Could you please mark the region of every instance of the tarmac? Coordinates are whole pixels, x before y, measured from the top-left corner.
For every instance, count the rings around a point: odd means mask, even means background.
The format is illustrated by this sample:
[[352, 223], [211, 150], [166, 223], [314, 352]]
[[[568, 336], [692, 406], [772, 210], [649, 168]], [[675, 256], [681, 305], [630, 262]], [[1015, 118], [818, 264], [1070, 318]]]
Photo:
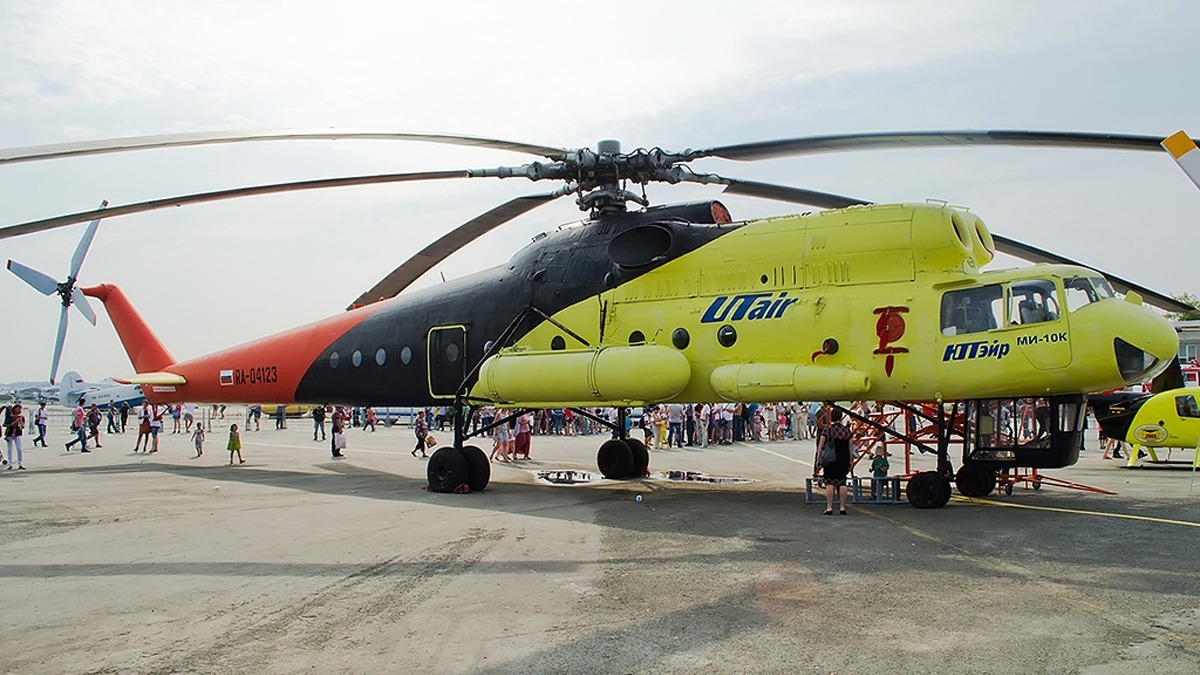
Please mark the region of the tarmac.
[[85, 455], [63, 451], [64, 432], [54, 433], [49, 449], [26, 449], [26, 470], [0, 473], [0, 600], [6, 629], [0, 645], [0, 670], [7, 672], [485, 672], [1194, 673], [1200, 670], [1200, 488], [1188, 467], [1129, 470], [1099, 458], [1093, 434], [1079, 465], [1045, 474], [1116, 491], [1116, 496], [1019, 484], [1012, 494], [971, 500], [956, 497], [942, 510], [918, 510], [904, 504], [851, 504], [849, 516], [822, 516], [823, 505], [805, 505], [802, 483], [811, 470], [813, 443], [789, 441], [653, 451], [651, 471], [690, 470], [756, 481], [733, 486], [649, 479], [560, 486], [537, 482], [534, 470], [593, 469], [600, 437], [534, 437], [531, 460], [495, 465], [488, 490], [465, 495], [426, 492], [425, 462], [410, 456], [410, 429], [350, 430], [345, 460], [331, 460], [328, 443], [313, 442], [311, 420], [290, 420], [286, 431], [264, 417], [262, 431], [243, 433], [245, 465], [229, 466], [222, 426], [240, 418], [215, 422], [203, 457], [195, 459], [187, 436], [166, 433], [154, 455], [132, 454], [133, 434], [103, 437], [103, 447]]

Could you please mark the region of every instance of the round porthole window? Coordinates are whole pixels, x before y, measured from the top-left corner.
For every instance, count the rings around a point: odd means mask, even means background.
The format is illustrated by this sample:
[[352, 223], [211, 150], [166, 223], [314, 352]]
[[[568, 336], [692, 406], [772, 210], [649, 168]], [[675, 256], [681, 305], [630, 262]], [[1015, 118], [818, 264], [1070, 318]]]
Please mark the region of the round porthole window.
[[460, 347], [455, 343], [451, 343], [447, 345], [445, 350], [447, 361], [452, 363], [458, 361], [460, 354]]
[[386, 349], [381, 348], [376, 351], [375, 358], [377, 365], [382, 366], [386, 363]]
[[690, 343], [690, 335], [686, 329], [683, 328], [679, 328], [672, 332], [672, 343], [677, 349], [682, 350], [686, 348]]
[[337, 368], [340, 360], [339, 354], [335, 351], [330, 354], [329, 361], [331, 368]]
[[402, 364], [406, 365], [410, 364], [412, 357], [412, 351], [410, 347], [406, 346], [401, 350], [400, 357]]
[[733, 326], [729, 325], [724, 325], [717, 331], [717, 339], [720, 345], [726, 347], [730, 347], [737, 341], [737, 333]]
[[355, 368], [360, 366], [362, 362], [362, 354], [360, 350], [355, 350], [352, 355], [352, 362]]

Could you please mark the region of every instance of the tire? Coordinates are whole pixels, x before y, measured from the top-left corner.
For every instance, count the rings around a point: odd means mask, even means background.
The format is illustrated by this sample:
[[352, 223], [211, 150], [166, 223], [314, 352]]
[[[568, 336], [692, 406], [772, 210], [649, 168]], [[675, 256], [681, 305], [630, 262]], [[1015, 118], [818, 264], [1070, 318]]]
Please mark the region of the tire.
[[632, 458], [630, 477], [639, 478], [646, 475], [650, 460], [648, 452], [643, 442], [635, 439], [626, 439], [625, 443], [630, 447]]
[[490, 460], [484, 451], [476, 446], [467, 445], [460, 449], [468, 465], [468, 484], [472, 492], [484, 491], [490, 481]]
[[949, 483], [935, 472], [928, 471], [916, 474], [908, 482], [906, 490], [908, 501], [915, 508], [923, 509], [942, 508], [949, 500], [950, 494]]
[[459, 449], [449, 446], [445, 446], [435, 451], [430, 457], [427, 467], [427, 477], [431, 491], [445, 493], [451, 492], [465, 484], [469, 485], [470, 474], [468, 460]]
[[605, 441], [599, 448], [597, 458], [598, 469], [605, 478], [614, 479], [625, 479], [631, 475], [633, 460], [632, 452], [629, 445], [624, 441], [616, 439]]
[[969, 497], [977, 498], [984, 497], [992, 493], [996, 486], [996, 476], [994, 471], [979, 463], [970, 462], [962, 464], [955, 477], [955, 484], [960, 494]]

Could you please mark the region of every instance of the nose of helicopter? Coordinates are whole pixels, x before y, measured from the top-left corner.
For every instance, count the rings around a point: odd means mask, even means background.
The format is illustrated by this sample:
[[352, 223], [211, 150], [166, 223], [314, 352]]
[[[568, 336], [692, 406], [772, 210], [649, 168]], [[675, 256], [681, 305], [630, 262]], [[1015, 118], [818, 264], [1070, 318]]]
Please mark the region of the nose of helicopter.
[[1128, 384], [1148, 381], [1164, 369], [1178, 355], [1178, 336], [1174, 328], [1168, 320], [1144, 304], [1136, 293], [1129, 293], [1122, 303], [1111, 303], [1111, 308], [1119, 315], [1108, 318], [1107, 324], [1113, 328], [1112, 347], [1120, 377]]

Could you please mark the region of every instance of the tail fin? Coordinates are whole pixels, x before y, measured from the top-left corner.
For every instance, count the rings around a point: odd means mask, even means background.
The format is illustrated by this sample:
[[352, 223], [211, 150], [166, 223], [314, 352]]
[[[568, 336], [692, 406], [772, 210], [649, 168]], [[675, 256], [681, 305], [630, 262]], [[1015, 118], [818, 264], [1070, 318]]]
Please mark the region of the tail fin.
[[102, 301], [136, 372], [140, 373], [161, 371], [174, 364], [175, 360], [118, 287], [109, 283], [82, 289], [84, 294]]
[[84, 381], [81, 375], [74, 371], [68, 371], [61, 379], [59, 386], [59, 400], [61, 404], [72, 406], [78, 401], [72, 399], [72, 393], [79, 390]]

